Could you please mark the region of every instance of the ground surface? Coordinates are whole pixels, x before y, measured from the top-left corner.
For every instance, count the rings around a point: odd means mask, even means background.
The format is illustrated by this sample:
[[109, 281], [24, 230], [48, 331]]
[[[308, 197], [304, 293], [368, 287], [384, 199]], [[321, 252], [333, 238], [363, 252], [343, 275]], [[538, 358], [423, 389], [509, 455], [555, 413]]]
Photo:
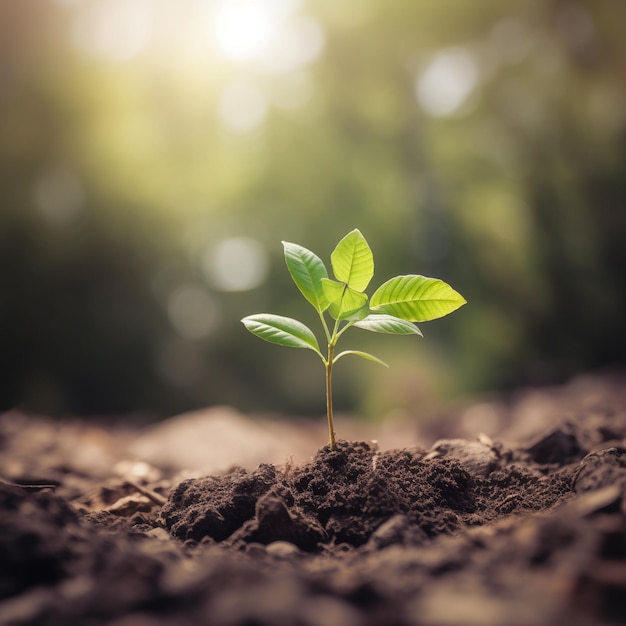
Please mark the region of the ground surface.
[[[378, 443], [366, 438], [377, 432], [347, 423], [338, 427], [339, 434], [363, 434], [361, 439], [340, 442], [336, 451], [315, 447], [323, 428], [257, 423], [223, 409], [185, 416], [148, 428], [51, 421], [11, 412], [0, 417], [0, 625], [227, 626], [499, 626], [626, 623], [626, 377], [608, 375], [579, 378], [565, 387], [521, 392], [505, 403], [493, 400], [446, 412], [418, 424], [408, 421], [385, 427]], [[230, 455], [240, 467], [229, 467], [225, 442], [234, 440]], [[277, 440], [294, 453], [289, 461]]]

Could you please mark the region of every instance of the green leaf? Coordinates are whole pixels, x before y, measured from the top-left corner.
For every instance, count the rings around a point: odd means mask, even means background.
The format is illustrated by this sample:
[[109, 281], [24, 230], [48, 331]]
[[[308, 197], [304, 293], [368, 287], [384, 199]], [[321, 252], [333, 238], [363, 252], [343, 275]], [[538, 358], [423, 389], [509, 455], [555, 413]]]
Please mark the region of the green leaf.
[[328, 308], [329, 303], [322, 286], [321, 280], [328, 277], [328, 272], [322, 260], [311, 251], [299, 245], [283, 241], [284, 255], [287, 266], [293, 280], [300, 291], [313, 307], [321, 313]]
[[367, 304], [367, 295], [350, 288], [347, 284], [327, 279], [322, 279], [322, 283], [325, 294], [330, 303], [329, 308], [330, 315], [336, 320], [344, 320], [360, 311]]
[[419, 328], [412, 323], [403, 319], [386, 314], [370, 314], [362, 320], [352, 324], [356, 327], [373, 332], [388, 334], [405, 335], [416, 335], [423, 336]]
[[308, 327], [297, 320], [291, 318], [270, 314], [255, 314], [244, 318], [241, 320], [244, 325], [251, 333], [264, 340], [282, 346], [298, 348], [305, 348], [313, 350], [321, 356], [317, 339], [313, 333]]
[[352, 350], [342, 351], [339, 355], [337, 355], [334, 360], [335, 362], [344, 356], [350, 355], [354, 355], [379, 364], [385, 367], [389, 367], [387, 363], [376, 357], [375, 356], [365, 352]]
[[376, 311], [380, 311], [411, 322], [429, 321], [447, 315], [465, 304], [467, 300], [446, 283], [438, 279], [430, 278], [419, 275], [401, 275], [387, 281], [376, 290], [371, 299], [370, 308]]
[[369, 312], [369, 308], [367, 304], [367, 297], [366, 300], [362, 307], [358, 310], [351, 313], [342, 319], [349, 321], [356, 322], [362, 320], [368, 316]]
[[367, 287], [374, 274], [374, 264], [372, 252], [366, 240], [358, 229], [354, 229], [339, 242], [331, 255], [331, 262], [334, 274], [337, 280], [347, 284], [353, 290], [361, 292]]

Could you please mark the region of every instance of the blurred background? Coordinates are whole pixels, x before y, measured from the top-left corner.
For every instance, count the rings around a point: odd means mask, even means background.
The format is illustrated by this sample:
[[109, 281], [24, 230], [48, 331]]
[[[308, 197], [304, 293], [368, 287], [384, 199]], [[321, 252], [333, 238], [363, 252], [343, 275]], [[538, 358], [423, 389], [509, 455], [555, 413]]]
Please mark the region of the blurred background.
[[575, 373], [624, 364], [626, 337], [626, 5], [625, 1], [531, 0], [419, 0], [0, 0], [0, 410], [17, 407], [50, 415], [101, 415], [142, 411], [157, 418], [212, 404], [230, 404], [243, 410], [309, 414], [324, 413], [323, 371], [315, 355], [259, 342], [238, 321], [247, 314], [267, 311], [300, 318], [317, 331], [316, 315], [294, 287], [283, 262], [281, 239], [305, 245], [327, 261], [338, 239], [357, 226], [370, 242], [377, 265], [373, 288], [395, 274], [418, 273], [445, 279], [470, 302], [448, 318], [422, 325], [425, 339], [377, 336], [356, 329], [345, 337], [345, 348], [369, 349], [391, 364], [389, 371], [355, 359], [337, 366], [336, 408], [374, 418], [466, 394], [564, 380]]

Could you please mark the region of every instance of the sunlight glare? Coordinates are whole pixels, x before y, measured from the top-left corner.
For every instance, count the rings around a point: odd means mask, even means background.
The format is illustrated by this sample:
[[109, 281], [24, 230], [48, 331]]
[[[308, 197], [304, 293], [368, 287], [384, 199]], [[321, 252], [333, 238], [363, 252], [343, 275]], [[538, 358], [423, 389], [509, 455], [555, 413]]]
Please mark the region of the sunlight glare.
[[224, 56], [233, 60], [244, 60], [253, 58], [261, 53], [270, 42], [272, 33], [270, 18], [267, 12], [263, 10], [259, 3], [245, 2], [228, 2], [217, 7], [214, 24], [214, 33], [217, 45], [220, 51]]
[[262, 60], [263, 67], [268, 71], [275, 74], [283, 74], [293, 71], [310, 63], [318, 57], [323, 49], [325, 41], [325, 33], [317, 22], [308, 18], [293, 18], [286, 22], [280, 32], [276, 33], [266, 51]]

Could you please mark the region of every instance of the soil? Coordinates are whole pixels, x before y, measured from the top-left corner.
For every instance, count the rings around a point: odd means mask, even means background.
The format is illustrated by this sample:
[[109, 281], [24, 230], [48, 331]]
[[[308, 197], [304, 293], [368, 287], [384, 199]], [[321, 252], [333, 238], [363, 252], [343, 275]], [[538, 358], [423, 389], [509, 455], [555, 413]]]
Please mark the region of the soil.
[[[184, 626], [449, 626], [600, 625], [626, 623], [626, 376], [610, 374], [580, 378], [561, 388], [522, 391], [507, 401], [490, 400], [451, 410], [415, 425], [407, 447], [390, 449], [372, 440], [339, 441], [336, 450], [323, 447], [308, 461], [268, 462], [204, 475], [195, 468], [143, 458], [135, 452], [155, 434], [114, 423], [96, 425], [78, 420], [55, 422], [13, 411], [0, 416], [0, 626]], [[467, 429], [478, 424], [486, 428], [468, 439]], [[410, 421], [395, 426], [403, 436], [412, 428]], [[311, 433], [300, 430], [302, 440], [311, 445]]]

